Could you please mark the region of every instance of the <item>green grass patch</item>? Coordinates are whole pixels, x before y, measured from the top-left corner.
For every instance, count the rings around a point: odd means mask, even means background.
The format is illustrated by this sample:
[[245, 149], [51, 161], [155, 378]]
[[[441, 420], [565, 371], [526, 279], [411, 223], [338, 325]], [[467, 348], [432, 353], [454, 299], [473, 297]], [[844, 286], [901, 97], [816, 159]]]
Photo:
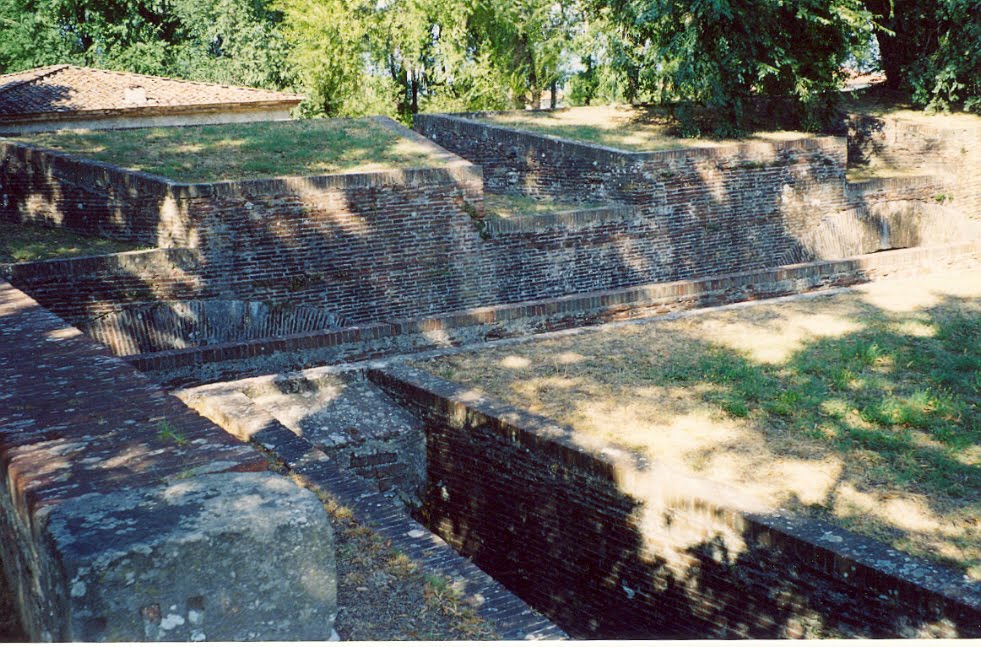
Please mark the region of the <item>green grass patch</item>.
[[0, 263], [17, 263], [70, 257], [111, 254], [140, 249], [136, 244], [80, 235], [68, 230], [31, 225], [26, 225], [0, 222]]
[[182, 182], [202, 182], [287, 176], [306, 176], [352, 171], [370, 171], [394, 168], [441, 166], [445, 163], [443, 154], [415, 140], [406, 138], [370, 119], [314, 119], [282, 122], [262, 122], [205, 126], [42, 133], [14, 138], [19, 141], [51, 148]]
[[509, 127], [528, 132], [553, 136], [630, 151], [654, 151], [696, 147], [712, 147], [749, 141], [778, 141], [814, 137], [811, 133], [779, 130], [762, 127], [741, 139], [686, 138], [681, 136], [679, 123], [663, 111], [653, 107], [616, 105], [580, 107], [551, 111], [517, 111], [485, 114], [478, 121]]

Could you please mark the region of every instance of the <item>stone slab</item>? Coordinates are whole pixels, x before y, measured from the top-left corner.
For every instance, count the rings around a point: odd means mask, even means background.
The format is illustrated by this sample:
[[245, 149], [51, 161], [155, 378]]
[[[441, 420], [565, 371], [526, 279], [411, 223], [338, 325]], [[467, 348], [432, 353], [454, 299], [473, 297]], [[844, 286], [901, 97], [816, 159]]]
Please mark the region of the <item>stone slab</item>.
[[45, 630], [30, 632], [46, 641], [164, 640], [169, 641], [232, 640], [323, 640], [330, 636], [336, 609], [336, 574], [331, 526], [317, 497], [274, 473], [257, 474], [213, 474], [138, 490], [83, 496], [48, 513], [46, 529], [52, 540], [52, 562], [46, 565], [57, 572], [66, 588], [58, 598], [44, 600]]
[[130, 366], [8, 284], [0, 280], [0, 559], [26, 634], [34, 641], [252, 640], [325, 639], [331, 637], [336, 601], [333, 537], [327, 515], [316, 496], [270, 470], [261, 453], [194, 412]]

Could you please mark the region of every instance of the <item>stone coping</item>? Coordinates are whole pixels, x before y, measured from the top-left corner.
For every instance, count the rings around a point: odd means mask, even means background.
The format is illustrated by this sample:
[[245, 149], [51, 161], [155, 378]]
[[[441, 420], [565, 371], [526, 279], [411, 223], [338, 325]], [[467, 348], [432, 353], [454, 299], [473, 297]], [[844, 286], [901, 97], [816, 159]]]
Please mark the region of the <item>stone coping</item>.
[[530, 233], [546, 231], [550, 229], [570, 229], [612, 221], [629, 219], [637, 213], [633, 208], [621, 206], [604, 206], [591, 208], [570, 209], [533, 215], [519, 216], [504, 219], [500, 218], [485, 219], [486, 226], [485, 231], [489, 234], [501, 234]]
[[131, 197], [168, 197], [178, 200], [202, 197], [234, 197], [277, 192], [292, 192], [314, 190], [362, 188], [396, 185], [405, 186], [432, 184], [482, 182], [482, 169], [386, 117], [373, 117], [378, 126], [427, 147], [443, 162], [439, 167], [408, 167], [366, 172], [353, 171], [309, 176], [292, 176], [197, 183], [178, 182], [156, 174], [126, 169], [108, 162], [93, 160], [80, 155], [20, 142], [0, 139], [0, 156], [15, 156], [25, 161], [37, 161], [50, 167], [53, 177], [102, 191], [121, 190]]
[[383, 494], [352, 472], [341, 467], [306, 439], [292, 432], [241, 392], [244, 383], [215, 384], [205, 389], [191, 389], [174, 392], [186, 403], [240, 439], [250, 442], [276, 457], [305, 487], [349, 509], [357, 522], [373, 529], [427, 572], [446, 577], [462, 590], [465, 601], [497, 629], [503, 640], [553, 640], [569, 638], [564, 632], [509, 591], [466, 558], [460, 556], [445, 542], [411, 517], [408, 510], [394, 499]]
[[935, 175], [919, 175], [913, 176], [884, 177], [852, 182], [847, 182], [846, 187], [847, 192], [860, 194], [873, 191], [892, 190], [910, 188], [927, 188], [945, 184], [944, 179]]
[[140, 370], [152, 372], [167, 383], [185, 385], [230, 379], [236, 375], [255, 375], [279, 369], [297, 369], [329, 362], [357, 361], [410, 351], [450, 347], [463, 343], [581, 326], [616, 318], [635, 318], [675, 310], [801, 293], [817, 289], [867, 282], [869, 274], [901, 272], [916, 270], [929, 271], [931, 266], [973, 258], [981, 254], [981, 240], [942, 246], [893, 250], [838, 260], [809, 262], [697, 279], [661, 283], [456, 311], [428, 317], [359, 324], [340, 329], [142, 354], [125, 358]]
[[516, 127], [485, 123], [471, 117], [482, 113], [455, 113], [451, 114], [420, 114], [415, 117], [417, 127], [426, 121], [437, 124], [444, 122], [455, 128], [473, 132], [484, 130], [498, 137], [505, 136], [513, 140], [524, 141], [541, 149], [598, 161], [626, 163], [639, 163], [647, 161], [663, 161], [683, 159], [708, 160], [740, 155], [750, 158], [758, 158], [784, 151], [828, 151], [833, 150], [844, 151], [847, 141], [845, 137], [835, 136], [822, 136], [782, 141], [760, 141], [704, 147], [691, 147], [658, 151], [629, 151], [599, 144], [589, 143], [557, 136], [530, 132]]
[[[885, 599], [895, 599], [918, 609], [935, 609], [939, 607], [975, 632], [981, 632], [981, 582], [973, 581], [950, 569], [915, 558], [876, 541], [819, 520], [808, 519], [778, 511], [771, 514], [750, 513], [733, 507], [733, 501], [714, 494], [728, 489], [702, 479], [678, 472], [679, 482], [693, 482], [696, 492], [713, 493], [712, 498], [703, 499], [698, 495], [665, 503], [702, 511], [726, 522], [756, 542], [783, 547], [829, 576]], [[669, 474], [678, 470], [667, 466], [647, 463], [627, 449], [612, 443], [602, 449], [590, 449], [575, 443], [573, 430], [546, 418], [483, 396], [473, 396], [462, 386], [432, 375], [423, 370], [403, 365], [391, 365], [369, 371], [369, 378], [425, 418], [460, 428], [472, 426], [491, 431], [528, 450], [586, 471], [597, 478], [611, 481], [621, 487], [644, 477], [644, 472], [667, 470]]]

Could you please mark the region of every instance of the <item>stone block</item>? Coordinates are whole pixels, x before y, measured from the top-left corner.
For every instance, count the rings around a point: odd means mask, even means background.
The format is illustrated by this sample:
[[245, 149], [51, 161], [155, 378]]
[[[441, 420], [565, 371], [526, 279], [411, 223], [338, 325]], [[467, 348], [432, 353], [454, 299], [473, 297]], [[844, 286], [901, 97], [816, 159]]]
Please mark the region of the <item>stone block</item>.
[[156, 486], [107, 494], [89, 494], [40, 512], [37, 528], [45, 538], [38, 559], [37, 599], [31, 601], [26, 630], [34, 641], [81, 641], [322, 640], [330, 638], [336, 611], [336, 571], [332, 529], [322, 505], [312, 493], [273, 473], [224, 473], [175, 480]]

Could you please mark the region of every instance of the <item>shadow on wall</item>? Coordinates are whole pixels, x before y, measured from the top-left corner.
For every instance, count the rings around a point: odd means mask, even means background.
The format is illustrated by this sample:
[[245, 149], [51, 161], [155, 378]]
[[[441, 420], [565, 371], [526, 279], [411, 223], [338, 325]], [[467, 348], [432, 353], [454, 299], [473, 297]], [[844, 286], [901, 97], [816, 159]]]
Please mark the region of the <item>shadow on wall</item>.
[[[747, 148], [748, 153], [717, 155], [704, 151], [682, 151], [640, 160], [624, 155], [615, 161], [603, 160], [597, 168], [584, 156], [584, 169], [571, 165], [568, 175], [579, 183], [579, 197], [590, 200], [613, 200], [630, 206], [635, 214], [616, 221], [496, 236], [485, 244], [496, 256], [499, 280], [497, 302], [508, 302], [753, 270], [819, 259], [842, 258], [895, 247], [918, 245], [918, 231], [906, 228], [900, 245], [890, 238], [890, 224], [881, 214], [847, 206], [843, 169], [830, 157], [762, 146]], [[517, 186], [526, 196], [551, 191], [553, 198], [569, 198], [571, 188], [560, 182], [550, 189], [546, 180], [554, 170], [545, 152], [526, 142], [524, 162], [508, 162], [523, 179]]]
[[[202, 315], [223, 301], [244, 301], [274, 309], [299, 328], [323, 329], [322, 321], [359, 322], [432, 314], [490, 302], [485, 282], [494, 275], [472, 270], [480, 239], [467, 211], [481, 205], [479, 172], [453, 168], [396, 170], [377, 173], [250, 181], [212, 185], [174, 186], [142, 174], [109, 172], [111, 184], [92, 182], [97, 191], [79, 187], [108, 166], [78, 163], [78, 183], [63, 181], [49, 167], [27, 174], [22, 168], [32, 163], [29, 154], [18, 170], [15, 157], [5, 157], [5, 178], [18, 177], [24, 184], [7, 189], [13, 203], [3, 210], [7, 219], [43, 222], [105, 236], [156, 242], [162, 240], [193, 245], [197, 260], [179, 267], [189, 281], [180, 287], [163, 272], [145, 272], [136, 262], [104, 272], [61, 272], [58, 281], [38, 281], [33, 291], [27, 276], [17, 284], [32, 291], [44, 305], [76, 323], [107, 316], [126, 319], [139, 329], [126, 346], [146, 346], [138, 340], [178, 338], [203, 321]], [[204, 303], [201, 309], [189, 306], [188, 300]], [[128, 306], [131, 314], [113, 314]], [[86, 303], [84, 312], [77, 311], [80, 300]]]
[[[44, 154], [25, 153], [4, 158], [4, 179], [21, 178], [7, 193], [15, 200], [0, 215], [9, 219], [41, 220], [90, 233], [194, 248], [195, 260], [172, 265], [177, 281], [164, 269], [146, 269], [134, 263], [108, 271], [53, 273], [46, 279], [14, 281], [55, 312], [88, 329], [113, 334], [113, 319], [120, 329], [114, 348], [153, 350], [219, 343], [237, 339], [206, 334], [223, 302], [268, 308], [283, 325], [254, 327], [252, 318], [231, 322], [247, 337], [255, 329], [277, 333], [320, 330], [326, 321], [354, 324], [415, 318], [463, 309], [762, 268], [823, 257], [842, 257], [889, 247], [888, 224], [880, 213], [841, 210], [815, 215], [816, 205], [834, 205], [844, 199], [844, 171], [831, 160], [787, 148], [761, 147], [731, 157], [702, 151], [691, 159], [685, 151], [658, 160], [661, 175], [646, 184], [634, 182], [646, 168], [619, 168], [609, 181], [636, 210], [635, 216], [483, 238], [471, 215], [482, 211], [481, 175], [468, 166], [195, 185], [173, 185], [149, 175], [123, 172], [103, 164], [58, 159], [45, 163]], [[917, 232], [904, 230], [903, 245], [918, 245]], [[607, 191], [600, 182], [583, 183]]]
[[[588, 427], [607, 417], [619, 446], [652, 443], [644, 458], [617, 462], [616, 454], [585, 451], [583, 432], [559, 428], [545, 419], [487, 403], [462, 416], [453, 404], [407, 402], [426, 417], [429, 492], [422, 514], [428, 525], [512, 590], [579, 638], [810, 637], [978, 636], [981, 609], [969, 606], [941, 608], [923, 592], [836, 555], [842, 547], [893, 574], [910, 569], [894, 552], [834, 527], [842, 524], [977, 574], [981, 561], [975, 518], [981, 493], [981, 469], [969, 458], [980, 443], [978, 413], [972, 406], [978, 359], [964, 353], [977, 345], [980, 300], [948, 297], [918, 311], [906, 321], [872, 305], [857, 306], [839, 316], [861, 328], [808, 343], [779, 363], [760, 361], [700, 336], [681, 335], [677, 345], [690, 349], [659, 366], [636, 354], [639, 341], [623, 349], [629, 360], [573, 340], [564, 345], [582, 356], [577, 365], [558, 361], [562, 345], [529, 357], [541, 371], [518, 371], [499, 388], [537, 398], [538, 410], [558, 411]], [[656, 449], [660, 438], [700, 409], [708, 409], [719, 433], [686, 442], [683, 460], [709, 478], [727, 472], [744, 485], [732, 487], [688, 477], [657, 461], [677, 446]], [[731, 502], [750, 502], [737, 490], [774, 484], [778, 506], [792, 513], [742, 523]], [[916, 569], [975, 596], [981, 593], [977, 581], [926, 562]], [[445, 386], [450, 402], [473, 402], [474, 391]], [[645, 416], [628, 423], [616, 415], [629, 402]], [[679, 404], [669, 394], [678, 388], [696, 396]], [[934, 329], [930, 337], [912, 329], [912, 323]], [[900, 589], [907, 600], [901, 604], [889, 599]], [[808, 547], [793, 536], [803, 536], [822, 547]], [[755, 324], [763, 331], [776, 323], [762, 319]], [[834, 478], [826, 479], [828, 465], [837, 466]], [[781, 466], [797, 466], [781, 478]]]

